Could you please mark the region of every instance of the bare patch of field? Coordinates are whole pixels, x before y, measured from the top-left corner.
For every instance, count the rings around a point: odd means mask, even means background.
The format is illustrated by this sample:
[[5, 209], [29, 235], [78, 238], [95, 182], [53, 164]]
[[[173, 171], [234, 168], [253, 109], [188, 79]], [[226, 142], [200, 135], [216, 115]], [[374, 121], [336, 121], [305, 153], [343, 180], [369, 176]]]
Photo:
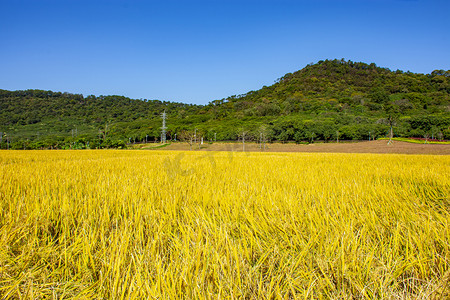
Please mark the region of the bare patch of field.
[[[339, 153], [381, 153], [404, 154], [422, 154], [445, 155], [450, 155], [450, 145], [432, 144], [418, 144], [405, 142], [395, 141], [392, 144], [388, 145], [386, 140], [376, 140], [376, 141], [329, 143], [298, 144], [290, 143], [283, 144], [279, 143], [266, 144], [265, 152], [306, 152]], [[193, 145], [192, 150], [215, 151], [243, 151], [243, 147], [242, 143], [219, 143], [203, 144], [199, 150], [198, 145]], [[159, 150], [190, 150], [188, 143], [178, 142], [169, 145], [163, 148], [159, 148]], [[257, 152], [261, 151], [259, 144], [253, 143], [245, 143], [245, 151]]]

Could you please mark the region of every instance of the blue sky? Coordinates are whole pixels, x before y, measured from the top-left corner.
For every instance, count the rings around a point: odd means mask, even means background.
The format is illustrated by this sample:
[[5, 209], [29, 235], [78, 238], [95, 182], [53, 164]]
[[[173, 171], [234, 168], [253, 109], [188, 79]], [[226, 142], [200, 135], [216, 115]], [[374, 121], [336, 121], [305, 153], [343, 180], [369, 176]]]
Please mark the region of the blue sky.
[[258, 89], [265, 85], [271, 85], [277, 78], [323, 59], [345, 58], [354, 61], [373, 62], [382, 67], [429, 74], [434, 69], [450, 69], [450, 27], [448, 17], [450, 1], [378, 0], [317, 0], [313, 1], [271, 0], [133, 1], [117, 0], [0, 0], [0, 89], [14, 90], [25, 89], [39, 89], [97, 95], [123, 95], [131, 98], [156, 99], [201, 104]]

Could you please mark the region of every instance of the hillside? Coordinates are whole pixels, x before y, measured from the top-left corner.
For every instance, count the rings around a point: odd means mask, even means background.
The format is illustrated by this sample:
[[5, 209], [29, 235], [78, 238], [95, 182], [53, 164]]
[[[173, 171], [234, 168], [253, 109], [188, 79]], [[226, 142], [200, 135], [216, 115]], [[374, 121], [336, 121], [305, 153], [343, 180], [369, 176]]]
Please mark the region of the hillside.
[[201, 106], [155, 100], [140, 100], [132, 99], [122, 96], [92, 96], [83, 97], [83, 95], [39, 90], [13, 91], [0, 90], [0, 132], [3, 132], [3, 145], [7, 138], [22, 145], [17, 148], [22, 148], [24, 141], [27, 147], [39, 147], [46, 146], [63, 147], [71, 143], [84, 144], [88, 142], [95, 147], [110, 146], [123, 143], [128, 137], [137, 138], [144, 134], [152, 138], [159, 136], [160, 118], [160, 113], [165, 110], [172, 112], [183, 112], [187, 114], [195, 114]]
[[244, 94], [213, 101], [204, 106], [151, 100], [139, 100], [118, 96], [86, 96], [39, 90], [15, 91], [0, 90], [0, 132], [7, 133], [2, 138], [2, 149], [6, 146], [5, 141], [10, 140], [10, 146], [15, 148], [66, 147], [117, 147], [129, 141], [158, 140], [160, 136], [160, 113], [166, 110], [168, 114], [168, 139], [197, 127], [197, 135], [206, 139], [231, 140], [237, 139], [240, 133], [245, 132], [247, 137], [256, 139], [263, 134], [267, 140], [309, 142], [320, 139], [326, 141], [334, 139], [359, 140], [386, 136], [391, 124], [396, 136], [450, 139], [450, 71], [436, 70], [429, 74], [394, 71], [371, 64], [341, 60], [325, 60], [308, 66], [296, 72], [287, 74], [270, 86]]

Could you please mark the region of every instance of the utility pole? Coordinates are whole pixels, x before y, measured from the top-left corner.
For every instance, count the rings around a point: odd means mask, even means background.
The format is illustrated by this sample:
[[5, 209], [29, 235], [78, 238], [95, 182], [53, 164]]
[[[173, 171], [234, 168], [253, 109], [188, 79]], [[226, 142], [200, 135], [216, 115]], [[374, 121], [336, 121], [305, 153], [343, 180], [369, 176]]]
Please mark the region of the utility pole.
[[177, 141], [176, 136], [177, 138], [177, 134], [175, 132], [175, 137], [174, 141]]
[[216, 133], [214, 133], [214, 140], [216, 143]]
[[369, 130], [369, 142], [371, 139], [371, 132]]
[[166, 123], [166, 112], [164, 109], [164, 111], [161, 115], [162, 119], [163, 119], [162, 123], [161, 132], [161, 143], [164, 144], [166, 143], [166, 128], [167, 130]]
[[243, 144], [243, 152], [245, 152], [245, 136], [247, 135], [247, 131], [243, 130], [241, 135]]
[[194, 143], [196, 144], [197, 143], [196, 134], [197, 130], [195, 127], [194, 136]]
[[261, 151], [262, 147], [263, 134], [264, 133], [260, 132], [260, 139], [259, 143], [260, 141], [259, 146], [259, 147]]

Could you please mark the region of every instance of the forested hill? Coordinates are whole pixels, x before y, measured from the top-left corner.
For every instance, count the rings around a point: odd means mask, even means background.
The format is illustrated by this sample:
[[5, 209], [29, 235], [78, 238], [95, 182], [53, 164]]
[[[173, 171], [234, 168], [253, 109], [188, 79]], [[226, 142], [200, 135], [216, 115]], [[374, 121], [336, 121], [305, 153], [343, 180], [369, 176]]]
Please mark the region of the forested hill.
[[103, 123], [107, 121], [122, 122], [129, 122], [141, 118], [148, 118], [158, 114], [165, 109], [173, 111], [183, 109], [191, 112], [195, 112], [199, 106], [180, 103], [155, 100], [138, 100], [132, 99], [122, 96], [102, 96], [96, 97], [92, 95], [83, 98], [83, 95], [39, 90], [11, 91], [0, 90], [1, 108], [1, 123], [7, 125], [17, 124], [22, 125], [33, 124], [41, 122], [47, 119], [62, 119], [67, 118], [90, 123]]
[[110, 146], [128, 141], [127, 137], [137, 138], [144, 134], [153, 138], [160, 135], [160, 114], [165, 110], [169, 112], [169, 116], [173, 118], [173, 112], [180, 114], [195, 115], [202, 106], [165, 101], [141, 99], [132, 99], [122, 96], [101, 96], [97, 97], [92, 95], [85, 97], [80, 94], [76, 94], [37, 90], [13, 91], [0, 90], [0, 130], [3, 134], [2, 141], [5, 145], [7, 137], [14, 142], [19, 142], [23, 147], [23, 141], [31, 147], [33, 143], [38, 147], [49, 145], [56, 147], [62, 147], [75, 141], [85, 144], [89, 140], [99, 148], [101, 144], [106, 145], [106, 137]]
[[64, 147], [68, 145], [80, 147], [105, 147], [121, 145], [131, 140], [158, 140], [160, 136], [161, 114], [165, 109], [168, 114], [168, 139], [174, 138], [175, 134], [195, 129], [207, 139], [230, 140], [237, 139], [240, 133], [246, 132], [248, 137], [257, 137], [263, 132], [271, 140], [305, 142], [312, 142], [319, 139], [326, 141], [337, 138], [358, 140], [385, 136], [390, 124], [394, 125], [395, 136], [431, 137], [450, 139], [450, 71], [436, 70], [429, 74], [394, 71], [371, 64], [341, 60], [327, 60], [312, 64], [296, 72], [287, 74], [270, 86], [241, 95], [213, 101], [205, 106], [191, 105], [153, 100], [135, 100], [120, 96], [87, 96], [38, 90], [16, 91], [0, 90], [0, 132], [7, 132], [7, 138], [3, 137], [3, 149], [6, 138], [17, 148], [38, 147]]
[[212, 102], [212, 104], [222, 104], [229, 102], [220, 109], [240, 111], [245, 115], [263, 116], [270, 115], [289, 114], [304, 111], [346, 111], [356, 108], [361, 112], [380, 111], [387, 97], [396, 102], [402, 110], [413, 113], [432, 106], [434, 112], [448, 111], [450, 87], [450, 71], [438, 70], [426, 75], [400, 71], [393, 72], [386, 68], [377, 67], [374, 63], [369, 65], [364, 63], [340, 60], [325, 60], [313, 65], [309, 65], [297, 72], [287, 74], [278, 80], [274, 85], [242, 95], [229, 97], [229, 98]]

